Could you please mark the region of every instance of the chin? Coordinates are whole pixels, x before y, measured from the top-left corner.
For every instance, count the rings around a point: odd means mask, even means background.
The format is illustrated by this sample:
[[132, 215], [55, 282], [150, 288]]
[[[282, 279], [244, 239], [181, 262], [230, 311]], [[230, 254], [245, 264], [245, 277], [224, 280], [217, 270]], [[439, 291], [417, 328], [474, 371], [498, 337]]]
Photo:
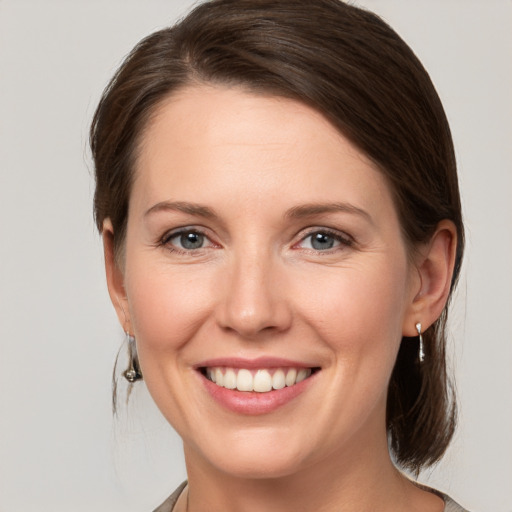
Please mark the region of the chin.
[[290, 440], [290, 436], [286, 432], [277, 433], [252, 431], [235, 433], [228, 439], [222, 440], [217, 438], [204, 447], [196, 446], [196, 450], [202, 451], [202, 459], [221, 472], [238, 478], [253, 479], [270, 479], [284, 477], [294, 474], [305, 463], [304, 456], [304, 447], [298, 446]]
[[218, 461], [217, 469], [234, 477], [245, 479], [269, 479], [282, 478], [293, 474], [297, 472], [300, 466], [295, 460], [286, 457], [278, 456], [261, 457], [256, 458], [248, 456], [244, 454], [234, 454], [227, 460]]

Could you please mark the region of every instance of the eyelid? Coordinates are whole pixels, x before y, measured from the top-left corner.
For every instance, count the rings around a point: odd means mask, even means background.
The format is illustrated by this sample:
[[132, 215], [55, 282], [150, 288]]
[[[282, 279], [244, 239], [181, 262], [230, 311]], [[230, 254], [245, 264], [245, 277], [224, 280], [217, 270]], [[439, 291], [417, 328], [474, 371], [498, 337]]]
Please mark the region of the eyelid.
[[[208, 246], [196, 249], [182, 249], [174, 245], [169, 250], [186, 253], [195, 252], [211, 247], [220, 247], [220, 244], [214, 242], [206, 229], [196, 225], [190, 225], [188, 226], [182, 226], [165, 232], [157, 241], [157, 245], [162, 246], [169, 246], [170, 240], [183, 234], [193, 232], [200, 234], [208, 241]], [[331, 236], [338, 241], [341, 246], [348, 247], [353, 246], [355, 242], [354, 238], [345, 232], [335, 229], [322, 226], [312, 226], [301, 231], [297, 236], [299, 237], [298, 241], [293, 244], [293, 248], [297, 247], [309, 237], [317, 233], [322, 233]], [[337, 249], [339, 245], [333, 248], [324, 250], [323, 251], [312, 249], [315, 252], [323, 252], [327, 253]]]
[[[349, 247], [354, 245], [355, 241], [353, 237], [348, 234], [344, 232], [339, 230], [326, 227], [316, 226], [308, 228], [299, 235], [300, 237], [298, 241], [294, 245], [294, 247], [300, 244], [309, 237], [317, 233], [322, 233], [331, 236], [340, 243], [341, 246]], [[339, 246], [321, 251], [313, 249], [314, 252], [322, 252], [327, 253], [330, 251], [336, 250]]]
[[161, 236], [160, 241], [163, 243], [167, 243], [171, 239], [175, 237], [184, 233], [192, 232], [196, 232], [205, 236], [207, 236], [204, 230], [199, 227], [195, 226], [182, 226], [184, 227], [175, 228], [171, 230], [165, 232], [163, 236]]
[[[165, 246], [169, 250], [180, 253], [188, 253], [197, 252], [210, 247], [219, 247], [219, 245], [213, 241], [211, 236], [209, 236], [207, 230], [199, 226], [192, 225], [190, 226], [184, 226], [167, 231], [158, 241], [156, 245]], [[202, 247], [197, 249], [184, 249], [170, 244], [170, 240], [185, 233], [196, 233], [202, 235], [209, 243], [206, 247]]]

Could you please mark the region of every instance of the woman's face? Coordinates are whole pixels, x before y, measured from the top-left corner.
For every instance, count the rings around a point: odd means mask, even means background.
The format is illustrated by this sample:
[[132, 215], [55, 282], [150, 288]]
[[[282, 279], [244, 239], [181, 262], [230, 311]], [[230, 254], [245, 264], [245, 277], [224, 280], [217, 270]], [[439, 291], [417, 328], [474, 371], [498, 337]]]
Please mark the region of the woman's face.
[[411, 269], [389, 187], [374, 165], [315, 110], [292, 100], [252, 94], [238, 88], [195, 86], [176, 93], [160, 106], [143, 136], [129, 208], [123, 278], [129, 327], [136, 337], [141, 366], [147, 387], [162, 412], [183, 438], [188, 460], [238, 476], [285, 476], [319, 462], [359, 456], [362, 449], [387, 449], [385, 423], [386, 389], [405, 326], [414, 322], [409, 308], [419, 288], [417, 274]]

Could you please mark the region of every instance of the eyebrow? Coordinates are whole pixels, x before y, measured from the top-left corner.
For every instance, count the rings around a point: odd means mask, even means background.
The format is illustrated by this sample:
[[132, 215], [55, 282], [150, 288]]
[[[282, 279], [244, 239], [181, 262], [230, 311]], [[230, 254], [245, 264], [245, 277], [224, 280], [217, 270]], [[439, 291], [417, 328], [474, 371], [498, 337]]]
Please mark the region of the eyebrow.
[[[373, 220], [369, 213], [360, 208], [348, 203], [312, 203], [293, 207], [286, 211], [284, 217], [291, 219], [298, 219], [325, 214], [342, 212], [357, 215], [362, 217], [373, 224]], [[186, 214], [198, 216], [211, 219], [214, 219], [218, 217], [214, 210], [206, 206], [194, 203], [178, 201], [164, 201], [156, 204], [147, 210], [144, 215], [144, 218], [154, 213], [164, 211], [178, 211]]]
[[216, 218], [217, 216], [215, 212], [209, 207], [193, 203], [177, 201], [176, 202], [164, 201], [156, 204], [150, 208], [144, 213], [144, 218], [154, 213], [164, 211], [178, 211], [187, 214], [208, 218]]
[[306, 217], [310, 217], [323, 214], [342, 212], [357, 215], [362, 217], [373, 224], [373, 220], [369, 213], [360, 208], [348, 203], [316, 203], [312, 204], [307, 204], [294, 207], [286, 212], [285, 217], [294, 219], [298, 219]]

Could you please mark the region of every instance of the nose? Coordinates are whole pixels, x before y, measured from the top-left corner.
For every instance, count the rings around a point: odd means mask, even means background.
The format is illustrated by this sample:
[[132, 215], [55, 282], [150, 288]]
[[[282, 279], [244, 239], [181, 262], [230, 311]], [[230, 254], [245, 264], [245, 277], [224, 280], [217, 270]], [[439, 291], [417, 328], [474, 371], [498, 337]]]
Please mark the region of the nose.
[[264, 337], [269, 334], [284, 332], [290, 327], [292, 318], [291, 302], [287, 294], [283, 270], [278, 261], [267, 254], [261, 254], [261, 251], [255, 251], [250, 254], [246, 251], [232, 262], [230, 267], [223, 276], [223, 301], [218, 305], [217, 314], [217, 321], [222, 329], [234, 332], [246, 339], [255, 339]]

